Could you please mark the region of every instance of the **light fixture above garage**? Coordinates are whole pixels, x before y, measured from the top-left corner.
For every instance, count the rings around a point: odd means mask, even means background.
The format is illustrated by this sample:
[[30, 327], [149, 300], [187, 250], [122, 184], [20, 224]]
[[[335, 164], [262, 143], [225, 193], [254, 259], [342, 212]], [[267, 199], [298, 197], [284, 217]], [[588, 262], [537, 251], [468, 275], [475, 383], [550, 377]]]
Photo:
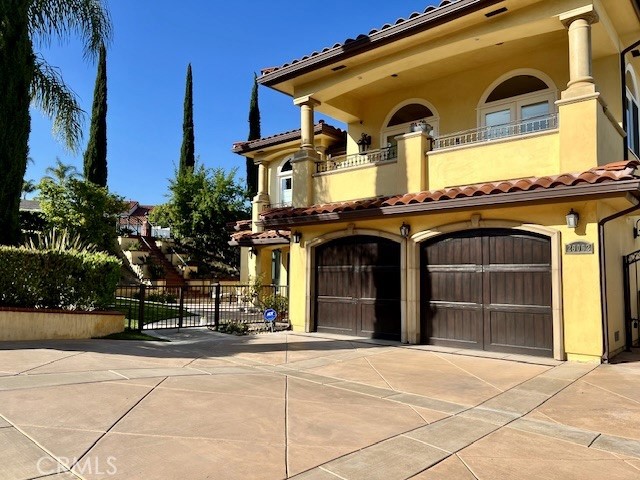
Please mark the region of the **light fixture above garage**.
[[571, 209], [569, 213], [566, 216], [566, 222], [567, 228], [571, 228], [573, 229], [577, 228], [579, 220], [579, 214], [572, 209]]
[[292, 233], [292, 239], [295, 244], [299, 244], [301, 241], [302, 237], [302, 233], [298, 231], [296, 231]]
[[407, 238], [409, 237], [410, 231], [411, 230], [410, 225], [408, 225], [404, 221], [400, 227], [400, 233], [402, 237]]

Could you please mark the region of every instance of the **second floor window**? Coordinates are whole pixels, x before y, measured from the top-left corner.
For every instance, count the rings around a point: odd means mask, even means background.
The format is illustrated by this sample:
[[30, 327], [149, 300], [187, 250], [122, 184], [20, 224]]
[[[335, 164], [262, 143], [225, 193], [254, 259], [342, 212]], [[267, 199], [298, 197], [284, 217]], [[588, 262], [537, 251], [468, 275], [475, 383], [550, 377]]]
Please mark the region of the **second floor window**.
[[628, 149], [638, 157], [640, 157], [640, 134], [639, 111], [639, 104], [637, 95], [635, 78], [630, 69], [628, 67], [626, 74], [626, 106], [627, 128], [627, 141]]
[[531, 75], [516, 75], [498, 84], [490, 93], [480, 109], [480, 126], [487, 127], [487, 139], [497, 138], [540, 131], [555, 127], [555, 122], [551, 116], [555, 111], [555, 92], [550, 86], [538, 77]]
[[411, 132], [411, 124], [418, 121], [423, 120], [433, 127], [433, 135], [437, 131], [438, 123], [437, 117], [431, 108], [423, 103], [412, 102], [404, 105], [396, 109], [384, 128], [382, 132], [381, 147], [394, 146], [398, 143], [394, 137]]
[[278, 198], [277, 203], [283, 206], [290, 206], [292, 202], [292, 167], [290, 159], [286, 159], [278, 169]]

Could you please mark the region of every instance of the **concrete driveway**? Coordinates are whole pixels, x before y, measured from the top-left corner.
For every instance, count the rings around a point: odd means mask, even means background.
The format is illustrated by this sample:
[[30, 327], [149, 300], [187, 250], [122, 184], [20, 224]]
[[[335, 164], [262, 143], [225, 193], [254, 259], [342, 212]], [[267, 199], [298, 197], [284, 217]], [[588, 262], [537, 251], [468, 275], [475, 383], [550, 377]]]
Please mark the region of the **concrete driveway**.
[[173, 342], [70, 341], [0, 344], [0, 478], [5, 479], [47, 478], [54, 480], [84, 478], [161, 479], [277, 479], [288, 478], [329, 480], [458, 479], [640, 479], [640, 355], [619, 356], [625, 363], [598, 366], [515, 357], [506, 358], [460, 355], [450, 351], [284, 333], [242, 337], [227, 336], [199, 329], [168, 333]]

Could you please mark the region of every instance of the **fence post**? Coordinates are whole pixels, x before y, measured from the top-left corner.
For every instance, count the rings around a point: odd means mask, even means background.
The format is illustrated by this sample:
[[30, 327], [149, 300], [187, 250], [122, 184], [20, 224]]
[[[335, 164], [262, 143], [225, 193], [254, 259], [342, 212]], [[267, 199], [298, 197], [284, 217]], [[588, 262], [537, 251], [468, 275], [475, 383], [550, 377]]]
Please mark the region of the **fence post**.
[[183, 289], [187, 287], [180, 286], [179, 289], [179, 314], [178, 329], [182, 328], [183, 327], [184, 307], [184, 298]]
[[144, 324], [145, 306], [146, 288], [145, 284], [141, 284], [139, 292], [139, 298], [138, 321], [138, 326], [137, 330], [141, 332]]
[[214, 326], [217, 332], [219, 327], [220, 317], [220, 310], [221, 290], [221, 286], [218, 282], [215, 286], [215, 293], [214, 316]]

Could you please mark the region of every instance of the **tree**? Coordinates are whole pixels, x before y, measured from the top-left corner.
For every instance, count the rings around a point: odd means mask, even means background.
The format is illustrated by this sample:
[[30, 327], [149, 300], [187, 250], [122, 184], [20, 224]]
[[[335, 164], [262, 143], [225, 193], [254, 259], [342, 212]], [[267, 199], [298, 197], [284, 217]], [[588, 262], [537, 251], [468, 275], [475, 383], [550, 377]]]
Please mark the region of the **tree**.
[[194, 134], [193, 111], [192, 76], [192, 70], [190, 63], [187, 68], [186, 87], [184, 102], [183, 127], [183, 138], [181, 150], [179, 169], [180, 176], [187, 171], [187, 167], [193, 170], [195, 163], [195, 143]]
[[68, 164], [63, 164], [59, 157], [56, 157], [56, 165], [53, 167], [48, 167], [45, 171], [46, 175], [42, 180], [49, 180], [59, 184], [65, 184], [69, 179], [74, 178], [80, 176], [75, 166]]
[[84, 157], [84, 179], [102, 187], [107, 187], [107, 126], [106, 122], [107, 110], [107, 81], [106, 58], [106, 49], [104, 45], [100, 45], [97, 75], [94, 90], [94, 94], [89, 142]]
[[23, 184], [22, 189], [23, 199], [26, 199], [27, 195], [32, 193], [36, 191], [37, 187], [34, 181], [32, 180], [23, 180]]
[[49, 177], [43, 178], [38, 187], [40, 191], [39, 200], [48, 228], [66, 229], [71, 235], [78, 235], [84, 242], [96, 245], [100, 250], [112, 252], [115, 250], [116, 222], [118, 215], [125, 211], [127, 205], [122, 197], [112, 194], [105, 188], [71, 175], [61, 175], [56, 179]]
[[182, 175], [178, 173], [170, 185], [170, 197], [167, 203], [153, 209], [150, 215], [150, 221], [163, 226], [171, 226], [172, 234], [184, 245], [188, 247], [202, 260], [220, 262], [237, 267], [237, 249], [228, 245], [227, 223], [242, 218], [249, 218], [244, 189], [235, 179], [235, 169], [228, 173], [221, 169], [207, 169], [202, 165], [196, 165], [193, 170], [188, 170]]
[[0, 98], [0, 191], [0, 244], [16, 244], [20, 241], [19, 206], [22, 184], [26, 170], [30, 124], [29, 108], [32, 103], [53, 120], [54, 133], [64, 139], [69, 149], [76, 150], [82, 135], [81, 127], [82, 111], [72, 91], [65, 85], [58, 70], [48, 64], [41, 55], [34, 52], [33, 44], [49, 44], [55, 37], [63, 41], [72, 35], [78, 35], [84, 43], [85, 56], [92, 59], [98, 51], [99, 46], [111, 37], [111, 24], [104, 0], [1, 0], [0, 5]]
[[[259, 139], [261, 135], [260, 114], [258, 102], [258, 89], [257, 76], [254, 72], [254, 81], [251, 95], [249, 113], [249, 134], [248, 139], [249, 141]], [[258, 166], [254, 164], [253, 159], [246, 157], [246, 173], [247, 193], [250, 199], [256, 195], [258, 187]]]

